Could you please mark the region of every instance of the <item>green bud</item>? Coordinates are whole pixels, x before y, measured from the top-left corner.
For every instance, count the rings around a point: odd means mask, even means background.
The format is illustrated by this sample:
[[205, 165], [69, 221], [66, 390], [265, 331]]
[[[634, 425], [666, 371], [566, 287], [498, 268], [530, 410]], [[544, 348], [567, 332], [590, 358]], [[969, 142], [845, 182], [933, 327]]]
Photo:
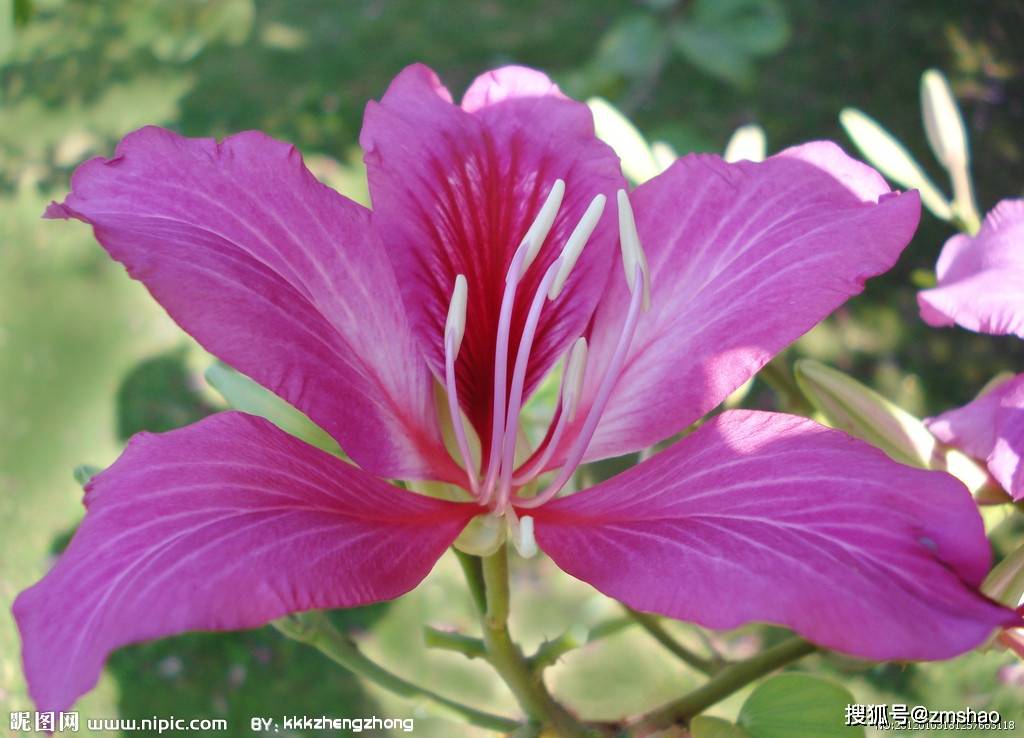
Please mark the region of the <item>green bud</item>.
[[980, 586], [983, 593], [1009, 607], [1016, 608], [1024, 603], [1024, 545], [1021, 545], [994, 567]]
[[344, 454], [336, 441], [303, 413], [269, 390], [225, 364], [218, 362], [211, 365], [204, 373], [206, 381], [220, 393], [232, 408], [267, 419], [284, 431], [310, 444], [344, 459]]
[[876, 446], [898, 462], [919, 468], [946, 471], [963, 482], [978, 500], [990, 491], [989, 476], [986, 470], [965, 454], [938, 441], [922, 421], [873, 390], [841, 372], [809, 359], [796, 361], [794, 372], [798, 386], [820, 412], [828, 424]]
[[868, 442], [884, 451], [896, 461], [921, 468], [929, 468], [938, 442], [920, 420], [869, 388], [846, 375], [814, 360], [802, 359], [795, 363], [794, 372], [799, 387], [825, 418], [830, 425]]
[[620, 158], [623, 172], [633, 183], [639, 184], [652, 178], [662, 171], [647, 141], [631, 121], [617, 109], [604, 99], [595, 97], [586, 102], [593, 114], [596, 136], [609, 145]]
[[943, 74], [938, 70], [930, 69], [922, 75], [920, 90], [922, 111], [925, 130], [928, 141], [938, 161], [947, 169], [966, 168], [969, 163], [968, 143], [964, 123], [948, 82]]
[[902, 187], [919, 190], [922, 202], [935, 216], [946, 222], [953, 218], [952, 208], [948, 200], [931, 181], [920, 166], [903, 145], [878, 123], [861, 111], [853, 108], [847, 108], [840, 112], [840, 121], [846, 132], [866, 159], [884, 175]]
[[724, 158], [727, 162], [735, 162], [744, 160], [759, 162], [764, 160], [766, 153], [766, 138], [764, 130], [756, 124], [750, 124], [738, 128], [732, 135], [725, 149]]

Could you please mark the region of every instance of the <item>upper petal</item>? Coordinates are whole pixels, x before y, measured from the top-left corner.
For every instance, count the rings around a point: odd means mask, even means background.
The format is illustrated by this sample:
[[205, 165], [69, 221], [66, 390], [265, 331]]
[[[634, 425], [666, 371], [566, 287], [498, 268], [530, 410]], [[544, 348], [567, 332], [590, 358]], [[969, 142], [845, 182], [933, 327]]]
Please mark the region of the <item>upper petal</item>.
[[947, 241], [937, 263], [937, 287], [919, 292], [918, 299], [922, 318], [932, 326], [946, 326], [956, 324], [973, 331], [1000, 335], [1012, 333], [1024, 339], [1024, 216], [1024, 199], [1002, 201], [986, 217], [977, 236], [955, 235]]
[[866, 444], [802, 418], [771, 413], [733, 411], [724, 413], [655, 457], [592, 489], [535, 509], [537, 542], [562, 569], [628, 605], [717, 628], [730, 628], [756, 620], [788, 626], [819, 645], [874, 660], [947, 658], [980, 644], [996, 626], [1020, 622], [1017, 616], [979, 594], [976, 589], [987, 572], [991, 557], [980, 516], [967, 490], [951, 476], [901, 466]]
[[[893, 194], [874, 170], [847, 157], [836, 145], [826, 142], [796, 147], [759, 163], [727, 163], [712, 155], [685, 156], [662, 174], [637, 188], [630, 197], [651, 271], [651, 311], [641, 316], [626, 362], [587, 454], [589, 459], [613, 456], [644, 448], [679, 431], [717, 405], [775, 355], [862, 288], [867, 278], [890, 269], [915, 231], [920, 209], [917, 193]], [[595, 315], [581, 417], [596, 389], [618, 335], [629, 294], [623, 278], [614, 279]]]
[[[614, 152], [595, 137], [591, 113], [584, 104], [566, 99], [542, 73], [514, 66], [489, 72], [473, 83], [459, 108], [430, 69], [416, 64], [397, 76], [380, 102], [368, 104], [360, 140], [365, 152], [375, 223], [386, 243], [403, 289], [402, 293], [434, 372], [443, 377], [443, 328], [456, 276], [463, 273], [468, 279], [467, 327], [456, 369], [460, 402], [478, 431], [490, 428], [497, 324], [506, 273], [514, 253], [556, 179], [566, 181], [566, 195], [550, 236], [520, 287], [513, 315], [508, 363], [510, 375], [529, 304], [541, 276], [555, 258], [591, 200], [599, 193], [610, 195], [625, 184]], [[527, 374], [527, 393], [561, 353], [583, 331], [602, 292], [615, 250], [613, 215], [606, 213], [561, 296], [542, 315]]]
[[79, 167], [72, 178], [73, 190], [62, 205], [50, 205], [47, 217], [75, 217], [93, 225], [97, 239], [137, 279], [141, 280], [172, 317], [209, 351], [289, 401], [329, 432], [353, 459], [374, 473], [399, 478], [461, 478], [440, 442], [432, 393], [432, 378], [414, 341], [392, 268], [370, 224], [368, 211], [318, 182], [304, 166], [295, 148], [253, 131], [223, 140], [185, 138], [153, 126], [126, 136], [111, 160], [94, 159]]
[[1020, 374], [989, 391], [963, 407], [948, 411], [926, 421], [929, 429], [936, 437], [974, 457], [986, 461], [989, 471], [999, 484], [1016, 500], [1024, 499], [1024, 374]]
[[18, 596], [13, 609], [22, 637], [24, 666], [31, 694], [40, 710], [62, 710], [95, 684], [108, 653], [125, 644], [191, 630], [229, 630], [255, 627], [293, 611], [356, 606], [401, 595], [422, 580], [471, 515], [471, 507], [434, 500], [398, 489], [288, 435], [263, 419], [228, 411], [186, 428], [161, 435], [137, 434], [116, 463], [89, 483], [86, 497], [87, 513], [76, 535], [53, 569], [41, 581]]

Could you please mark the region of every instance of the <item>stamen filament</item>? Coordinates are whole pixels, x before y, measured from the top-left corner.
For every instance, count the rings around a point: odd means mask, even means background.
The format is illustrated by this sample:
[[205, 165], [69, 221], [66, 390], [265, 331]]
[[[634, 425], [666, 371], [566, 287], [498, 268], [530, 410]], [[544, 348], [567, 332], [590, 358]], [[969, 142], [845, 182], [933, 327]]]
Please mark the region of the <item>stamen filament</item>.
[[514, 469], [518, 419], [522, 404], [527, 367], [541, 312], [545, 304], [545, 297], [559, 269], [559, 260], [551, 265], [539, 284], [530, 307], [524, 326], [517, 354], [509, 396], [509, 402], [503, 444], [498, 504], [499, 510], [506, 504], [510, 493], [512, 473]]
[[480, 500], [481, 504], [488, 504], [493, 492], [498, 473], [505, 422], [505, 410], [508, 348], [511, 318], [514, 305], [515, 295], [526, 253], [524, 240], [513, 257], [506, 280], [506, 287], [503, 295], [496, 338], [492, 415], [492, 433], [489, 447], [487, 471]]
[[566, 484], [582, 461], [595, 432], [600, 419], [622, 370], [629, 347], [635, 334], [643, 301], [645, 275], [641, 266], [636, 263], [634, 278], [632, 282], [631, 299], [624, 324], [611, 359], [583, 425], [559, 473], [549, 487], [543, 492], [532, 498], [515, 498], [515, 504], [522, 508], [533, 508], [541, 505], [553, 498]]
[[560, 179], [555, 181], [535, 220], [528, 229], [513, 257], [506, 275], [506, 283], [499, 314], [499, 320], [496, 338], [492, 414], [492, 431], [488, 454], [487, 471], [480, 500], [481, 504], [488, 504], [494, 492], [498, 474], [505, 427], [505, 411], [508, 351], [512, 317], [517, 287], [523, 275], [539, 252], [552, 227], [565, 192], [565, 182]]

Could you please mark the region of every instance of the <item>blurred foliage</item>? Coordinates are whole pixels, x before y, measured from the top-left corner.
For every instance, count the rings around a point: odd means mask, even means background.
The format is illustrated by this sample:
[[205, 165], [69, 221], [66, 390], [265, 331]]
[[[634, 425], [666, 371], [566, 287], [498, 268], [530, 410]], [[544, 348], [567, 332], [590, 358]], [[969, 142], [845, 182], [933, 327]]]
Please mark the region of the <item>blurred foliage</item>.
[[[365, 100], [379, 96], [401, 66], [420, 59], [435, 67], [456, 94], [483, 68], [513, 61], [544, 68], [576, 97], [602, 96], [627, 113], [648, 140], [665, 140], [681, 152], [722, 149], [735, 128], [754, 121], [765, 129], [770, 152], [812, 138], [832, 138], [851, 148], [838, 123], [838, 111], [851, 105], [884, 122], [936, 182], [942, 173], [931, 165], [916, 103], [919, 75], [930, 66], [946, 71], [966, 117], [981, 209], [1024, 188], [1024, 7], [1014, 0], [981, 3], [869, 0], [589, 1], [585, 3], [390, 0], [306, 1], [252, 0], [4, 0], [0, 5], [0, 345], [0, 565], [0, 705], [28, 707], [7, 603], [46, 569], [48, 543], [80, 518], [80, 491], [69, 470], [84, 461], [103, 466], [115, 458], [122, 437], [139, 428], [163, 431], [220, 407], [194, 371], [209, 359], [183, 337], [77, 224], [42, 223], [37, 219], [48, 199], [64, 195], [72, 167], [89, 156], [111, 156], [116, 139], [143, 123], [165, 124], [188, 135], [217, 136], [255, 127], [298, 144], [319, 177], [366, 203], [367, 198], [355, 148]], [[232, 635], [198, 634], [125, 649], [114, 657], [106, 679], [79, 706], [87, 715], [230, 715], [236, 728], [247, 716], [274, 712], [343, 713], [347, 704], [409, 715], [410, 707], [358, 684], [309, 651], [262, 630]], [[925, 214], [919, 233], [895, 269], [799, 342], [786, 358], [811, 357], [828, 362], [918, 415], [965, 403], [998, 371], [1024, 367], [1021, 341], [928, 328], [918, 319], [912, 273], [929, 273], [951, 228]], [[386, 608], [355, 612], [348, 627], [369, 628], [370, 651], [408, 677], [443, 685], [475, 704], [509, 711], [507, 697], [478, 664], [423, 649], [418, 628], [425, 621], [471, 629], [473, 616], [447, 559], [423, 587]], [[1003, 655], [973, 653], [943, 665], [868, 665], [837, 657], [814, 657], [803, 666], [833, 676], [862, 702], [905, 701], [948, 707], [968, 704], [1019, 713], [1019, 697]], [[674, 696], [696, 682], [639, 633], [627, 631], [571, 655], [549, 673], [555, 692], [588, 715], [611, 718]], [[517, 629], [531, 646], [577, 623], [595, 624], [615, 607], [541, 560], [517, 568]], [[715, 637], [722, 648], [740, 649], [767, 637], [760, 628]], [[757, 381], [744, 401], [748, 406], [772, 407], [773, 393]], [[450, 721], [418, 722], [417, 734], [450, 736]], [[733, 723], [746, 695], [740, 694], [713, 711]], [[1015, 524], [996, 530], [999, 553], [1013, 551]], [[702, 647], [693, 627], [668, 623], [681, 640]], [[630, 460], [615, 460], [590, 472], [602, 479]]]
[[200, 379], [186, 367], [186, 350], [180, 348], [145, 360], [134, 367], [122, 381], [115, 398], [117, 418], [117, 437], [123, 441], [141, 431], [162, 432], [193, 423], [214, 412], [216, 408], [208, 403], [199, 386]]

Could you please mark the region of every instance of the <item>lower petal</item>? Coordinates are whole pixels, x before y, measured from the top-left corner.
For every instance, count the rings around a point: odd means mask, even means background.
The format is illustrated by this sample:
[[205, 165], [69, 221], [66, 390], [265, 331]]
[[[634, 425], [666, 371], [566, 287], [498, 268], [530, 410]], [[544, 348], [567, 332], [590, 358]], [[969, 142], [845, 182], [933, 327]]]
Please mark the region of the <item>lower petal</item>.
[[632, 607], [723, 629], [758, 620], [786, 626], [822, 646], [874, 660], [948, 658], [978, 645], [998, 626], [1021, 622], [1015, 614], [982, 596], [976, 589], [989, 568], [990, 553], [980, 517], [966, 489], [951, 476], [901, 466], [866, 444], [802, 418], [770, 413], [737, 411], [724, 413], [656, 457], [588, 491], [559, 500], [535, 511], [537, 543], [562, 569]]
[[286, 434], [262, 419], [230, 411], [168, 434], [135, 436], [116, 463], [87, 486], [85, 519], [64, 554], [44, 579], [18, 596], [13, 609], [22, 636], [24, 665], [30, 692], [40, 710], [63, 710], [95, 684], [108, 653], [122, 645], [191, 630], [230, 630], [257, 627], [292, 611], [355, 606], [396, 597], [419, 584], [471, 515], [470, 508], [402, 491]]

